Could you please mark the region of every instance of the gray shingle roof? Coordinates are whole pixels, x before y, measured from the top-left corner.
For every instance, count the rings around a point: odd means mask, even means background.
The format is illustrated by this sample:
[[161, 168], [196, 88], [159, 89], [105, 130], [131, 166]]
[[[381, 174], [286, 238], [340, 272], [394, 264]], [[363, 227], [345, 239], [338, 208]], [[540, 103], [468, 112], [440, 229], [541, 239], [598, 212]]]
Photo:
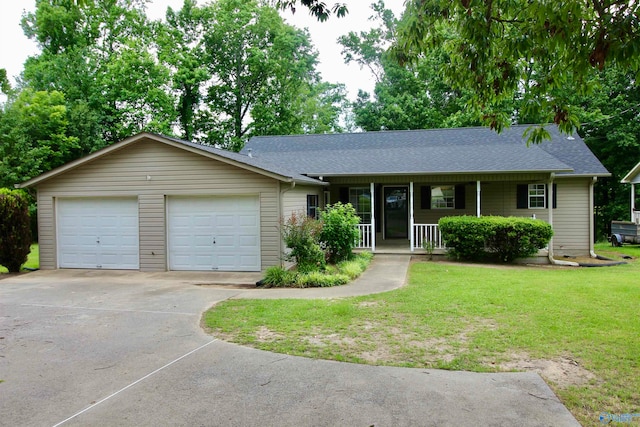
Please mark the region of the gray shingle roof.
[[492, 173], [525, 172], [555, 172], [559, 174], [605, 176], [610, 175], [578, 135], [562, 135], [555, 126], [547, 127], [553, 139], [540, 144], [528, 146], [522, 135], [527, 126], [514, 126], [499, 134], [486, 128], [467, 128], [334, 134], [253, 137], [240, 153], [245, 155], [251, 152], [253, 160], [287, 167], [301, 174], [313, 176], [396, 174], [453, 174], [479, 172]]

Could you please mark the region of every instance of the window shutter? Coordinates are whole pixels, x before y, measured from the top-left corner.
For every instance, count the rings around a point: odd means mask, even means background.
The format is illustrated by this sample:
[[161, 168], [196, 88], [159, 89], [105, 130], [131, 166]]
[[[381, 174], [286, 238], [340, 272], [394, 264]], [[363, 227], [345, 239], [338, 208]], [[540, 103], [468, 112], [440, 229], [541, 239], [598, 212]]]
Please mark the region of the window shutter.
[[339, 190], [339, 201], [344, 204], [350, 203], [349, 202], [349, 188], [347, 187], [340, 187]]
[[[557, 208], [557, 185], [555, 182], [553, 185], [553, 193], [552, 208], [555, 209]], [[547, 201], [549, 200], [548, 193], [548, 185], [546, 186], [547, 196]], [[549, 205], [548, 201], [547, 203], [547, 207]]]
[[421, 209], [430, 209], [431, 205], [431, 187], [429, 186], [421, 186], [420, 190], [421, 200]]
[[465, 209], [465, 184], [455, 185], [455, 198], [454, 196], [455, 209]]
[[518, 184], [517, 187], [517, 209], [527, 209], [528, 207], [528, 185], [526, 184]]

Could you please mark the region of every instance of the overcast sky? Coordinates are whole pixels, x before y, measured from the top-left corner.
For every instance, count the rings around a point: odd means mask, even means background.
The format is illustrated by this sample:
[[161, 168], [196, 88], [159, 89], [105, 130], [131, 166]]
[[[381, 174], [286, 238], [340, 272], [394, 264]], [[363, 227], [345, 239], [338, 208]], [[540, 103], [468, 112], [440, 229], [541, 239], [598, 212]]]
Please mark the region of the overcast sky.
[[[350, 99], [355, 99], [359, 88], [372, 92], [375, 83], [373, 77], [366, 69], [361, 70], [357, 64], [344, 65], [341, 54], [341, 48], [336, 41], [338, 37], [351, 31], [361, 31], [370, 28], [371, 24], [368, 19], [373, 13], [369, 5], [374, 0], [353, 0], [348, 2], [349, 12], [348, 16], [340, 19], [333, 17], [328, 22], [318, 23], [314, 18], [309, 16], [307, 8], [300, 6], [294, 16], [288, 11], [281, 14], [290, 25], [309, 28], [314, 44], [319, 52], [319, 70], [324, 80], [334, 83], [346, 83]], [[35, 0], [0, 0], [0, 68], [6, 68], [9, 77], [13, 78], [21, 73], [24, 62], [28, 56], [37, 54], [38, 50], [36, 44], [25, 37], [20, 26], [21, 17], [24, 11], [33, 11], [35, 7]], [[147, 13], [150, 19], [162, 19], [168, 6], [178, 10], [183, 5], [183, 0], [154, 0], [149, 3]], [[391, 9], [399, 16], [403, 8], [404, 0], [387, 0], [387, 7]], [[335, 0], [327, 0], [326, 4], [333, 4]]]

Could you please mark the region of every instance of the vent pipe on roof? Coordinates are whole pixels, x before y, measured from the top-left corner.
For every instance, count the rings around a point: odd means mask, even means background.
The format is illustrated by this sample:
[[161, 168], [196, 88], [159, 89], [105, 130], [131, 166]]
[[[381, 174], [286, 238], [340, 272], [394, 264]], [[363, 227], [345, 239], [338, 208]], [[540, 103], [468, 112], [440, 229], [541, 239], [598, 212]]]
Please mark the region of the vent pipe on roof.
[[252, 154], [252, 149], [250, 148], [246, 151], [248, 151], [248, 157], [252, 158], [253, 157]]

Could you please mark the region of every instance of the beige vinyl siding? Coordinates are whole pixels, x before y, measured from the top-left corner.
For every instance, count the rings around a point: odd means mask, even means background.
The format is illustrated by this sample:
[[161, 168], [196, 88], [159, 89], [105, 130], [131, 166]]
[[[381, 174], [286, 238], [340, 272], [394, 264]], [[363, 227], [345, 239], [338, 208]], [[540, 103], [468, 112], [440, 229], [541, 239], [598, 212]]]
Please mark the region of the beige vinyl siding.
[[56, 245], [56, 228], [54, 212], [55, 209], [54, 200], [50, 195], [44, 195], [38, 192], [37, 202], [38, 212], [37, 210], [38, 232], [39, 254], [39, 268], [44, 270], [57, 268]]
[[282, 215], [285, 220], [290, 217], [292, 213], [296, 212], [297, 213], [301, 212], [306, 216], [307, 202], [307, 195], [318, 195], [319, 204], [322, 204], [323, 188], [310, 186], [297, 186], [292, 189], [285, 189], [282, 194]]
[[[241, 168], [156, 141], [143, 140], [89, 162], [38, 185], [38, 198], [42, 206], [39, 214], [44, 219], [39, 225], [41, 240], [41, 257], [48, 262], [42, 264], [43, 268], [56, 268], [55, 257], [55, 222], [52, 199], [58, 197], [81, 197], [138, 196], [144, 205], [140, 206], [141, 251], [145, 248], [146, 253], [141, 253], [140, 269], [157, 270], [162, 264], [157, 261], [158, 255], [149, 255], [160, 243], [166, 248], [166, 232], [163, 242], [158, 239], [158, 232], [163, 225], [158, 224], [159, 197], [178, 195], [260, 195], [262, 268], [279, 263], [278, 244], [279, 240], [278, 181], [274, 179]], [[166, 267], [166, 249], [162, 260]]]
[[558, 256], [567, 255], [589, 255], [590, 222], [591, 208], [589, 204], [589, 191], [590, 179], [557, 179], [557, 208], [553, 210], [553, 224], [555, 234], [553, 238], [554, 254]]
[[166, 232], [166, 218], [165, 199], [164, 195], [141, 195], [138, 199], [139, 216], [140, 258], [140, 271], [164, 271], [167, 269]]

